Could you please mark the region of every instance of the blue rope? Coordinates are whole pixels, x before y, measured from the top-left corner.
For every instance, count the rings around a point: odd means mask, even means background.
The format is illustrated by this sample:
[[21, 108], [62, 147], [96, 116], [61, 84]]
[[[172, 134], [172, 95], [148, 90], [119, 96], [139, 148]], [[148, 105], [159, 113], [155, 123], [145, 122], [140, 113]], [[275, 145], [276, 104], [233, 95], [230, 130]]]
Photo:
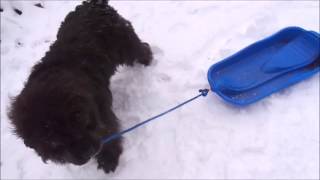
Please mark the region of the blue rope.
[[107, 143], [115, 139], [119, 138], [124, 134], [134, 130], [135, 129], [147, 123], [164, 115], [179, 108], [184, 105], [202, 96], [204, 97], [208, 95], [209, 89], [200, 89], [199, 92], [200, 94], [178, 105], [160, 114], [148, 119], [129, 128], [118, 133], [116, 133], [108, 137], [106, 137], [102, 138], [102, 143]]

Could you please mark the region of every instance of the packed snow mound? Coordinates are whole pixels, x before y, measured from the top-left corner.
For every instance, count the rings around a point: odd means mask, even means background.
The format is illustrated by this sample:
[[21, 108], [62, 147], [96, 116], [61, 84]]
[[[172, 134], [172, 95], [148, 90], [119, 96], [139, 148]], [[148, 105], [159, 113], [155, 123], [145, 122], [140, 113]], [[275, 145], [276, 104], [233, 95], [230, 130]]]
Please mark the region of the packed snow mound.
[[[77, 1], [1, 1], [1, 77], [1, 179], [56, 179], [60, 178], [89, 179], [107, 178], [132, 179], [156, 178], [161, 179], [169, 178], [246, 179], [315, 179], [319, 177], [319, 75], [273, 95], [251, 106], [244, 108], [237, 108], [226, 104], [216, 95], [212, 93], [160, 119], [125, 136], [123, 152], [117, 171], [108, 175], [97, 169], [94, 159], [84, 166], [66, 165], [62, 166], [51, 163], [44, 164], [32, 149], [28, 148], [13, 133], [6, 114], [11, 98], [19, 93], [30, 72], [30, 68], [42, 57], [55, 40], [57, 31], [64, 16], [81, 2]], [[197, 94], [197, 89], [209, 87], [206, 77], [207, 70], [213, 64], [236, 52], [244, 47], [273, 33], [287, 26], [300, 26], [306, 29], [319, 31], [319, 2], [281, 2], [263, 1], [239, 2], [209, 1], [111, 1], [110, 3], [126, 18], [131, 21], [141, 39], [150, 43], [154, 52], [155, 60], [151, 67], [121, 67], [118, 72], [112, 79], [112, 90], [114, 98], [114, 110], [121, 121], [123, 129], [131, 126], [165, 110]], [[42, 7], [35, 5], [40, 2]]]

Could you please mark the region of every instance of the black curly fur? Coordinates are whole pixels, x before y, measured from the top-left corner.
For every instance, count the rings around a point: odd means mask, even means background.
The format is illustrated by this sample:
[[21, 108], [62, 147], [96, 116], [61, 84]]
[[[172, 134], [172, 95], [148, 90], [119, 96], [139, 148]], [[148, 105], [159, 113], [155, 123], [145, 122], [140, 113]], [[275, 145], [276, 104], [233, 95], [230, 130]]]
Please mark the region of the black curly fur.
[[58, 32], [57, 39], [43, 58], [34, 66], [25, 86], [19, 95], [13, 99], [9, 117], [15, 129], [15, 133], [24, 140], [25, 145], [34, 149], [42, 158], [44, 162], [51, 160], [58, 163], [71, 163], [79, 165], [86, 163], [91, 157], [96, 156], [98, 167], [102, 168], [105, 172], [114, 171], [117, 166], [119, 157], [122, 151], [121, 138], [103, 146], [100, 141], [102, 136], [109, 135], [119, 131], [119, 126], [117, 118], [112, 110], [112, 95], [109, 89], [109, 79], [115, 72], [118, 65], [133, 65], [135, 61], [148, 66], [153, 58], [148, 44], [141, 42], [130, 23], [119, 15], [113, 8], [108, 5], [106, 0], [92, 0], [76, 7], [76, 10], [67, 15]]

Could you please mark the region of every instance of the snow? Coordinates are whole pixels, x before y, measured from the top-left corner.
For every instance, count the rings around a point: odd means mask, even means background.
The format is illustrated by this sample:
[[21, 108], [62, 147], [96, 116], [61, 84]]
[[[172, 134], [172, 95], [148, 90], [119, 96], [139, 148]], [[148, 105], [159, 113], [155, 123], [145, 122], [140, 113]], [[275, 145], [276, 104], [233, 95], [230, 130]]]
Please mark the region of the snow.
[[[13, 133], [6, 114], [11, 98], [19, 93], [30, 72], [30, 68], [41, 58], [55, 39], [57, 30], [65, 15], [77, 5], [80, 1], [42, 1], [44, 9], [33, 6], [39, 1], [1, 1], [1, 6], [4, 10], [1, 14], [1, 178], [8, 179], [95, 179], [104, 178], [127, 179], [163, 178], [217, 179], [319, 179], [319, 74], [305, 81], [269, 97], [249, 107], [239, 108], [227, 104], [212, 92], [206, 98], [201, 98], [166, 116], [125, 136], [124, 149], [117, 171], [108, 175], [96, 169], [96, 162], [92, 160], [83, 166], [66, 165], [62, 166], [51, 163], [44, 164], [32, 149], [26, 147]], [[206, 77], [207, 70], [211, 65], [236, 52], [246, 46], [287, 26], [299, 26], [307, 29], [319, 31], [319, 3], [315, 1], [296, 2], [292, 1], [234, 1], [230, 2], [222, 1], [111, 1], [110, 4], [132, 23], [140, 37], [145, 41], [150, 43], [155, 54], [155, 60], [151, 67], [145, 68], [139, 66], [131, 68], [121, 67], [112, 80], [112, 91], [114, 95], [114, 110], [121, 122], [123, 128], [129, 127], [196, 95], [198, 89], [209, 87]], [[23, 14], [19, 16], [13, 11], [12, 7], [22, 10]]]

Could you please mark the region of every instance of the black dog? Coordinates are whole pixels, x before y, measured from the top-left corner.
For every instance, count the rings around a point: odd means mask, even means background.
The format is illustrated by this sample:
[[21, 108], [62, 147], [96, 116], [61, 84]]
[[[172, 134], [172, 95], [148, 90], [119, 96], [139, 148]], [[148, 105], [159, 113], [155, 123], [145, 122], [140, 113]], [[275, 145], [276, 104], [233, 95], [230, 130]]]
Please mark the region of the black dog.
[[98, 166], [107, 173], [116, 169], [120, 155], [122, 151], [121, 138], [106, 144], [101, 144], [101, 137], [110, 135], [119, 131], [119, 126], [117, 118], [112, 110], [112, 95], [109, 89], [109, 79], [115, 72], [118, 65], [132, 65], [136, 62], [146, 65], [151, 64], [152, 54], [148, 44], [141, 42], [130, 23], [119, 15], [114, 9], [107, 4], [106, 0], [91, 0], [76, 7], [75, 11], [69, 13], [60, 28], [55, 42], [39, 63], [35, 65], [22, 91], [13, 101], [9, 116], [15, 129], [16, 134], [24, 140], [25, 145], [34, 149], [44, 162], [51, 160], [58, 163], [72, 163], [78, 165], [84, 164], [92, 157], [97, 158]]

